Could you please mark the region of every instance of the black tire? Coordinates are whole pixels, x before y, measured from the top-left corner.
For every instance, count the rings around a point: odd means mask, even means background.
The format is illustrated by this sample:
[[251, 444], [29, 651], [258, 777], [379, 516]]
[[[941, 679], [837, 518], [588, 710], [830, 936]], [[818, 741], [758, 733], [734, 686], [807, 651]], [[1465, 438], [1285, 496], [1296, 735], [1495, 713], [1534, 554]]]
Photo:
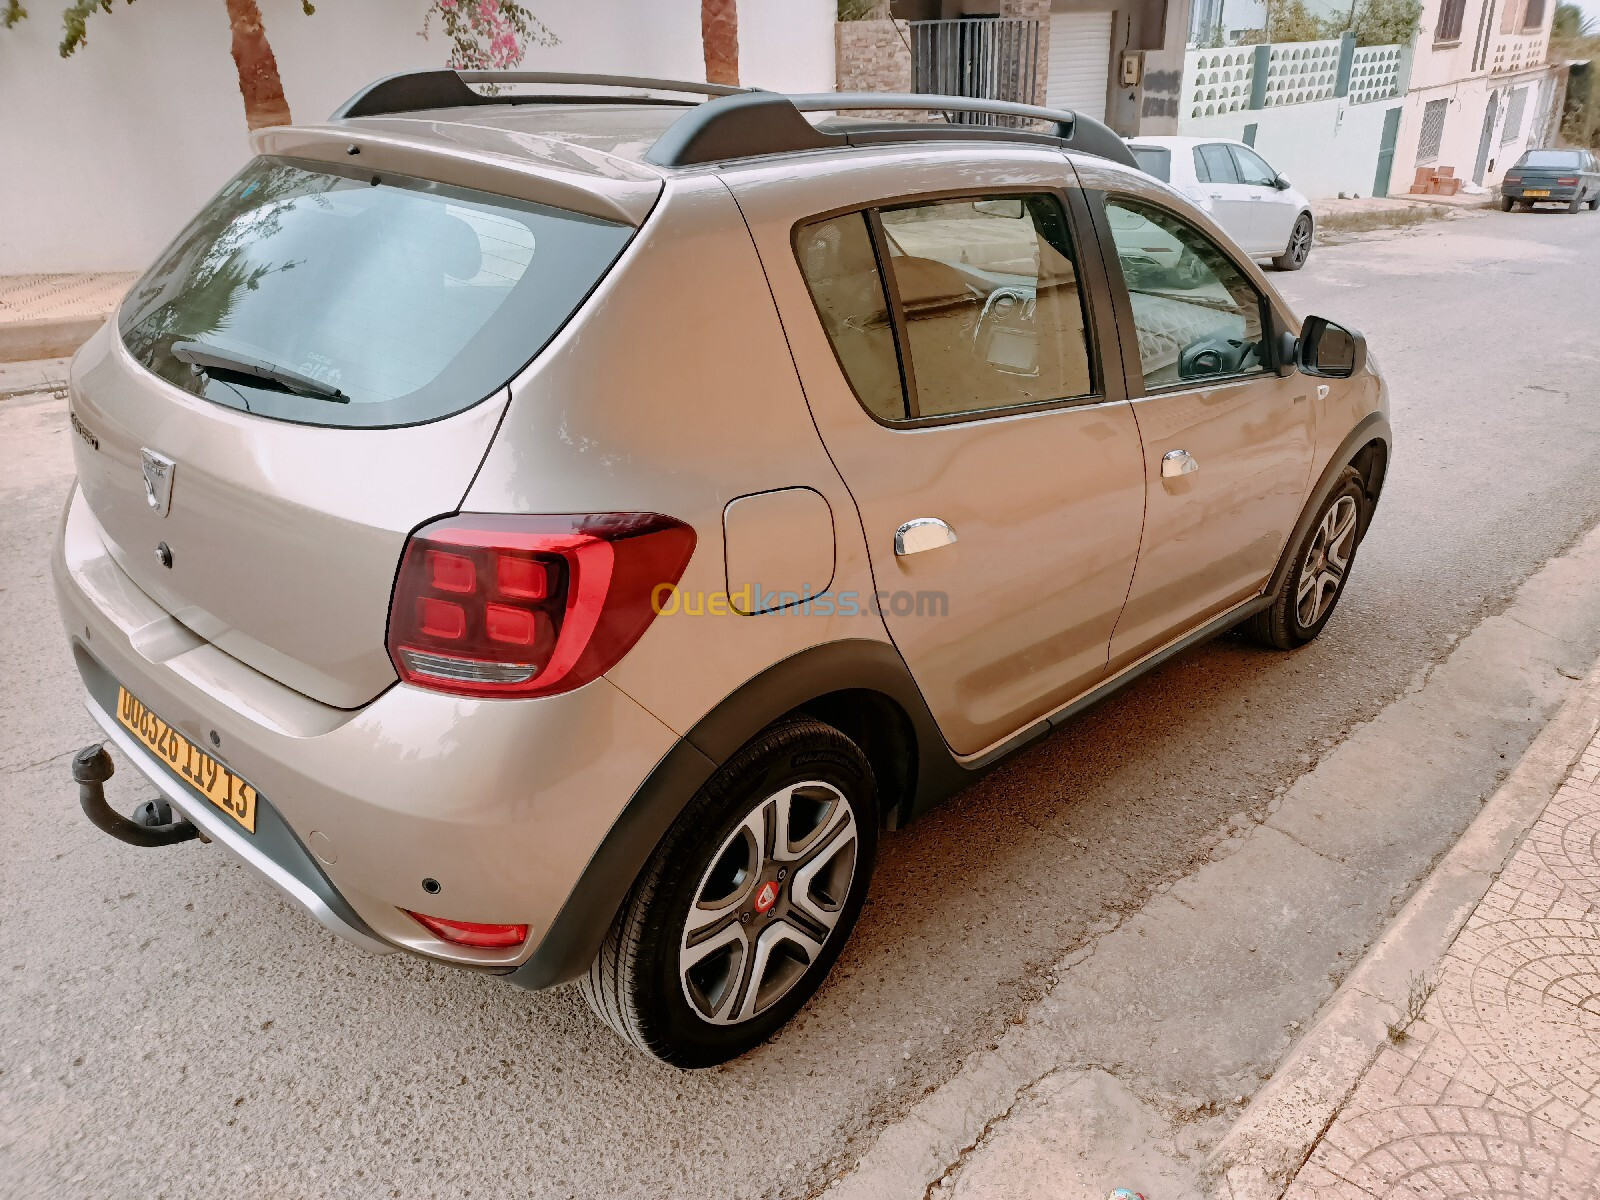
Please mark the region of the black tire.
[[[1282, 650], [1294, 650], [1317, 637], [1330, 619], [1343, 592], [1370, 515], [1370, 507], [1361, 475], [1352, 467], [1346, 468], [1293, 550], [1291, 571], [1271, 606], [1242, 623], [1241, 630], [1260, 645]], [[1346, 503], [1352, 504], [1353, 526], [1349, 533], [1349, 544], [1331, 594], [1324, 596], [1327, 587], [1320, 580], [1323, 570], [1317, 571], [1316, 606], [1310, 606], [1300, 594], [1302, 580], [1319, 546], [1319, 534], [1332, 513]], [[1328, 553], [1324, 545], [1320, 567], [1332, 572], [1338, 552]], [[1345, 537], [1341, 534], [1337, 543], [1342, 545]], [[1342, 519], [1334, 522], [1342, 530]]]
[[1504, 195], [1500, 200], [1500, 207], [1503, 212], [1511, 212], [1516, 206], [1516, 201], [1512, 198]]
[[1588, 207], [1592, 212], [1600, 208], [1600, 192], [1597, 192], [1595, 196], [1588, 201]]
[[1584, 207], [1585, 202], [1581, 194], [1574, 198], [1568, 205], [1566, 211], [1570, 214], [1574, 214], [1578, 212]]
[[1281, 271], [1297, 271], [1305, 265], [1311, 250], [1314, 231], [1313, 218], [1309, 212], [1302, 212], [1297, 218], [1284, 253], [1272, 258], [1273, 267]]
[[[745, 1053], [773, 1035], [803, 1006], [831, 969], [859, 916], [874, 865], [878, 824], [876, 787], [870, 763], [857, 745], [837, 729], [810, 718], [796, 718], [773, 727], [737, 753], [698, 792], [662, 840], [621, 907], [581, 988], [589, 1007], [623, 1039], [663, 1062], [685, 1068], [707, 1068]], [[716, 993], [692, 983], [697, 966], [680, 975], [680, 954], [687, 955], [688, 922], [705, 889], [726, 886], [713, 907], [725, 914], [705, 927], [736, 938], [737, 968], [726, 971], [721, 986], [731, 1008], [763, 990], [746, 981], [748, 961], [758, 961], [749, 934], [780, 933], [760, 984], [785, 987], [743, 1021], [715, 1024], [689, 999], [691, 989], [707, 1004]], [[747, 819], [759, 813], [769, 847], [775, 836], [773, 799], [795, 784], [815, 781], [829, 806], [842, 797], [850, 810], [826, 821], [854, 819], [855, 845], [848, 847], [848, 830], [825, 836], [821, 817], [815, 830], [822, 841], [793, 859], [786, 885], [772, 877], [782, 866], [777, 854], [744, 877], [727, 866]], [[828, 885], [842, 893], [825, 906], [835, 922], [820, 942], [821, 951], [806, 963], [798, 943], [781, 941], [782, 932], [815, 910], [793, 902], [793, 889], [808, 869], [808, 854], [834, 862], [851, 852], [848, 882]], [[795, 806], [790, 800], [788, 828], [792, 836]], [[812, 891], [806, 903], [816, 905], [818, 892]]]

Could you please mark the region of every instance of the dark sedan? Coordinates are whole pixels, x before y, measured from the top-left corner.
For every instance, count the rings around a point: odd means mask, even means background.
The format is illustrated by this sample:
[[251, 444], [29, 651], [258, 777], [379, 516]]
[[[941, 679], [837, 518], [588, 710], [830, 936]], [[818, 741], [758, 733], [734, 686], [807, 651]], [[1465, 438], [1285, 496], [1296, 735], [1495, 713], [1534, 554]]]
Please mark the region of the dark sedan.
[[1592, 210], [1600, 207], [1600, 167], [1591, 151], [1580, 149], [1529, 149], [1504, 175], [1501, 185], [1501, 209], [1509, 212], [1520, 203], [1529, 207], [1545, 203], [1566, 205], [1569, 212], [1577, 212], [1585, 203]]

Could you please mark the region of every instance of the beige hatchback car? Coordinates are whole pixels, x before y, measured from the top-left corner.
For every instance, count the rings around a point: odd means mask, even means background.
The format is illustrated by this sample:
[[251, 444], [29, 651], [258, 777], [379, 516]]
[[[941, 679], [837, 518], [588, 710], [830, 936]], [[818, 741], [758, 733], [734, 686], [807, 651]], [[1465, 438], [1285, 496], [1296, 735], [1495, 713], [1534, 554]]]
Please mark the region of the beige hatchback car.
[[[1184, 648], [1235, 626], [1282, 650], [1315, 638], [1334, 611], [1381, 488], [1391, 442], [1385, 391], [1359, 336], [1315, 317], [1299, 325], [1247, 256], [1178, 193], [1140, 171], [1108, 128], [1074, 114], [954, 97], [779, 94], [643, 79], [437, 71], [380, 80], [321, 125], [258, 131], [255, 158], [182, 232], [73, 363], [70, 399], [77, 477], [53, 562], [66, 631], [105, 745], [88, 746], [72, 763], [84, 811], [105, 831], [141, 847], [199, 839], [227, 848], [323, 925], [371, 951], [403, 950], [540, 988], [578, 979], [597, 1014], [639, 1048], [675, 1065], [704, 1067], [751, 1049], [791, 1017], [825, 977], [861, 911], [881, 830], [900, 827], [1004, 757]], [[124, 817], [106, 801], [112, 750], [160, 792]], [[837, 116], [858, 109], [936, 110], [945, 119], [911, 123]]]

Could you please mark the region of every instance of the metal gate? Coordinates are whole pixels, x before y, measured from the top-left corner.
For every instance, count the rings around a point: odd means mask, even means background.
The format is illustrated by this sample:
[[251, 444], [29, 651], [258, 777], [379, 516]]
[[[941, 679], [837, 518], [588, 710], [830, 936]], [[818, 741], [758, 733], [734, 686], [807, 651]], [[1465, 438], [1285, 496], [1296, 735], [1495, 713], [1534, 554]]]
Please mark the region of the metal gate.
[[[1006, 18], [964, 18], [910, 23], [914, 91], [1026, 103], [1037, 103], [1035, 93], [1040, 26], [1038, 19]], [[1015, 124], [1017, 119], [978, 113], [950, 113], [947, 120], [981, 124]]]

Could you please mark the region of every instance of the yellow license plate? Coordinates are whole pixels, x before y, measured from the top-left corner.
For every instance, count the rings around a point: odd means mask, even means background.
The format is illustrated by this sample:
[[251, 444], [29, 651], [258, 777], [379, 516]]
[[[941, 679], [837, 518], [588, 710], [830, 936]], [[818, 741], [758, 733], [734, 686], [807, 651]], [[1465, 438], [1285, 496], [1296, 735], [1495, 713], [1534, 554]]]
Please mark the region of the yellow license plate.
[[119, 688], [117, 720], [197, 792], [251, 833], [255, 832], [257, 793], [254, 787], [196, 746], [153, 712], [124, 688]]
[[1526, 189], [1523, 194], [1528, 197], [1547, 197], [1551, 193], [1546, 189]]

